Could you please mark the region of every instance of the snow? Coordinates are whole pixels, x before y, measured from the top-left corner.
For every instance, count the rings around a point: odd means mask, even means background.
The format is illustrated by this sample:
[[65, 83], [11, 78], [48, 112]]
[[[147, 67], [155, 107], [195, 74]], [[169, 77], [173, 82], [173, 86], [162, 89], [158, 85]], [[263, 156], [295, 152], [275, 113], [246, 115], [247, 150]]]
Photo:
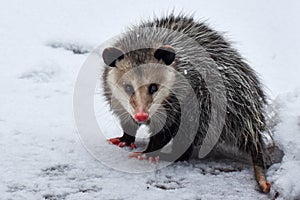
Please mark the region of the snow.
[[[300, 30], [298, 26], [299, 12], [299, 2], [295, 0], [288, 3], [265, 1], [191, 1], [188, 4], [178, 0], [154, 1], [138, 1], [128, 0], [124, 2], [113, 0], [103, 2], [94, 0], [80, 1], [67, 0], [25, 1], [3, 1], [0, 10], [0, 138], [0, 199], [221, 199], [273, 199], [276, 195], [280, 199], [295, 199], [300, 198], [300, 127], [300, 92], [299, 65], [296, 60], [300, 47], [299, 38]], [[270, 99], [278, 116], [278, 123], [275, 128], [274, 137], [276, 143], [285, 153], [282, 162], [272, 165], [266, 174], [273, 185], [270, 195], [259, 194], [253, 175], [252, 167], [248, 163], [227, 159], [208, 159], [173, 164], [151, 172], [129, 173], [126, 169], [138, 170], [159, 168], [159, 166], [127, 158], [127, 152], [107, 144], [103, 139], [98, 141], [103, 151], [99, 153], [108, 161], [116, 166], [125, 166], [123, 171], [112, 169], [107, 162], [100, 162], [90, 155], [83, 144], [77, 131], [73, 113], [73, 92], [77, 76], [90, 51], [110, 38], [120, 33], [127, 26], [145, 18], [172, 10], [194, 12], [195, 18], [206, 19], [215, 29], [227, 32], [227, 38], [236, 42], [235, 46], [259, 73], [269, 93]], [[95, 97], [95, 109], [97, 120], [105, 137], [116, 136], [122, 132], [107, 108], [97, 89]]]
[[284, 196], [294, 199], [299, 198], [300, 195], [299, 190], [299, 183], [300, 179], [299, 175], [300, 169], [300, 118], [300, 88], [296, 88], [293, 92], [285, 93], [284, 95], [280, 95], [276, 98], [275, 103], [278, 110], [281, 122], [279, 124], [276, 129], [275, 139], [279, 143], [280, 147], [285, 153], [281, 166], [274, 165], [271, 169], [269, 173], [271, 178], [274, 183], [274, 187], [276, 187], [276, 190]]

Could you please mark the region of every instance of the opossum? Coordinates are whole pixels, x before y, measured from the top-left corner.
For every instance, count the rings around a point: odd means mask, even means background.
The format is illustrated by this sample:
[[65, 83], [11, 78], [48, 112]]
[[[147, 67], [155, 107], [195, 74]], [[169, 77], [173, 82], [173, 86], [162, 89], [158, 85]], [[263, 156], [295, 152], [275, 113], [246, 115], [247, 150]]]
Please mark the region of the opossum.
[[[114, 138], [108, 140], [113, 144], [135, 148], [135, 137], [137, 130], [141, 124], [148, 125], [151, 133], [148, 146], [144, 151], [133, 154], [133, 156], [140, 156], [144, 155], [150, 159], [159, 157], [161, 159], [188, 160], [191, 156], [194, 147], [203, 145], [205, 136], [214, 136], [218, 137], [218, 143], [225, 143], [247, 153], [252, 157], [256, 180], [264, 193], [269, 193], [271, 184], [266, 180], [262, 135], [266, 128], [264, 107], [267, 103], [266, 96], [257, 74], [246, 62], [242, 57], [220, 33], [210, 28], [206, 23], [197, 21], [189, 16], [171, 14], [165, 17], [158, 18], [144, 22], [132, 27], [118, 38], [111, 46], [103, 49], [102, 56], [105, 66], [103, 77], [104, 95], [113, 112], [120, 120], [124, 133], [122, 137]], [[213, 114], [212, 110], [215, 105], [212, 101], [226, 103], [224, 111], [224, 124], [218, 135], [217, 131], [213, 132], [208, 131]], [[167, 155], [159, 151], [177, 137], [171, 153]], [[195, 135], [190, 132], [189, 127], [196, 130]], [[189, 118], [183, 129], [179, 127]], [[218, 97], [224, 98], [218, 101]]]

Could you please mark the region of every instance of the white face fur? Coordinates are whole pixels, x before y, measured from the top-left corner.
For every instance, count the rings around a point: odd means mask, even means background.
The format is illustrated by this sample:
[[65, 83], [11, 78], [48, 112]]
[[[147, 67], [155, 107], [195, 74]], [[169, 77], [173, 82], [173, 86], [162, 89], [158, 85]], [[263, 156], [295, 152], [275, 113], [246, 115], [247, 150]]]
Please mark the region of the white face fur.
[[148, 113], [150, 118], [157, 110], [160, 106], [163, 101], [169, 96], [176, 77], [176, 71], [172, 67], [160, 64], [145, 64], [137, 67], [131, 68], [127, 68], [117, 67], [113, 68], [109, 71], [107, 79], [109, 88], [112, 92], [112, 96], [119, 101], [129, 114], [133, 117], [137, 112], [141, 110]]
[[[175, 60], [175, 50], [169, 45], [163, 45], [157, 48], [138, 49], [128, 53], [124, 53], [120, 48], [110, 47], [104, 49], [102, 56], [105, 64], [109, 66], [106, 80], [111, 91], [113, 100], [117, 100], [134, 119], [139, 122], [146, 122], [150, 117], [154, 115], [161, 106], [162, 102], [168, 97], [176, 79], [176, 72], [173, 67], [171, 67]], [[144, 64], [136, 64], [138, 63], [146, 63]]]

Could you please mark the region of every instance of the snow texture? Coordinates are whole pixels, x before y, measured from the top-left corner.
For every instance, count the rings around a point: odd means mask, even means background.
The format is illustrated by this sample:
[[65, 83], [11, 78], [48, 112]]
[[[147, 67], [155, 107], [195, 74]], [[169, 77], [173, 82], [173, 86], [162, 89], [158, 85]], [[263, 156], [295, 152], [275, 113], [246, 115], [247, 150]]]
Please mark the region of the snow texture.
[[[124, 2], [114, 0], [106, 1], [89, 0], [85, 1], [66, 0], [26, 1], [2, 1], [0, 11], [0, 135], [0, 199], [45, 199], [49, 200], [64, 199], [115, 199], [181, 199], [300, 199], [300, 86], [298, 57], [300, 49], [299, 34], [299, 1], [292, 0], [287, 3], [283, 1], [201, 1], [195, 0], [187, 2], [170, 0], [162, 1], [154, 0], [138, 1], [128, 0]], [[122, 32], [127, 25], [133, 24], [156, 13], [157, 16], [173, 9], [177, 11], [195, 12], [195, 18], [208, 20], [212, 27], [218, 30], [227, 32], [227, 38], [236, 41], [235, 46], [258, 72], [267, 88], [276, 116], [277, 123], [273, 135], [275, 142], [285, 152], [282, 162], [272, 165], [268, 170], [267, 175], [272, 185], [271, 193], [266, 195], [259, 192], [253, 175], [251, 164], [226, 158], [211, 158], [173, 164], [154, 172], [142, 173], [128, 173], [115, 170], [93, 158], [86, 150], [80, 140], [73, 117], [72, 97], [76, 78], [81, 66], [91, 50], [108, 39]], [[121, 131], [104, 103], [100, 93], [95, 91], [95, 110], [98, 122], [107, 137], [120, 135]], [[118, 158], [120, 149], [112, 147], [103, 153], [114, 161], [133, 168], [142, 166], [143, 161], [134, 160], [129, 162], [127, 157]], [[110, 146], [103, 140], [98, 142], [104, 145]]]

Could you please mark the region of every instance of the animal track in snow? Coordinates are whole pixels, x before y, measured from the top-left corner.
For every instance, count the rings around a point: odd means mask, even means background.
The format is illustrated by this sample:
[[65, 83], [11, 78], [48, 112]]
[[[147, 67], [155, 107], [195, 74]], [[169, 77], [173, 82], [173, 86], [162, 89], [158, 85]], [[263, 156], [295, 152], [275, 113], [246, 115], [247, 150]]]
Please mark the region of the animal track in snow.
[[48, 42], [47, 45], [48, 46], [52, 48], [61, 48], [67, 51], [70, 51], [74, 53], [75, 54], [86, 54], [92, 51], [92, 47], [91, 47], [88, 45], [81, 44], [79, 43], [72, 42], [54, 41], [50, 41], [52, 42]]

